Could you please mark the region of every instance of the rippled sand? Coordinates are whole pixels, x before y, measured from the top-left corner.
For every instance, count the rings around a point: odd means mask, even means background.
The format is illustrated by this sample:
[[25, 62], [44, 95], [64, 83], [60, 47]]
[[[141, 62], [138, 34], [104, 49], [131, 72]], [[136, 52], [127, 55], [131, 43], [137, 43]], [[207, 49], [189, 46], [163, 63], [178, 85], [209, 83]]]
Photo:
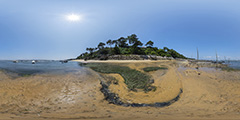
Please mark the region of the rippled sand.
[[0, 120], [14, 119], [18, 120], [36, 120], [81, 119], [100, 119], [104, 120], [109, 119], [161, 119], [240, 119], [240, 72], [229, 72], [210, 69], [204, 69], [196, 70], [192, 68], [183, 68], [179, 69], [179, 63], [175, 63], [172, 61], [157, 61], [153, 62], [141, 63], [142, 62], [121, 63], [125, 66], [141, 71], [143, 67], [149, 66], [164, 65], [168, 66], [169, 70], [163, 75], [161, 71], [150, 72], [155, 81], [153, 85], [158, 87], [156, 92], [143, 93], [130, 93], [124, 85], [122, 77], [118, 74], [111, 74], [121, 81], [118, 85], [111, 85], [109, 89], [118, 93], [122, 98], [131, 102], [145, 102], [147, 103], [168, 101], [176, 95], [181, 87], [183, 91], [179, 100], [167, 107], [126, 107], [110, 104], [104, 99], [104, 95], [100, 91], [101, 86], [100, 83], [101, 76], [92, 70], [87, 68], [79, 72], [59, 75], [50, 75], [48, 74], [14, 78], [16, 77], [11, 77], [3, 72], [0, 72]]

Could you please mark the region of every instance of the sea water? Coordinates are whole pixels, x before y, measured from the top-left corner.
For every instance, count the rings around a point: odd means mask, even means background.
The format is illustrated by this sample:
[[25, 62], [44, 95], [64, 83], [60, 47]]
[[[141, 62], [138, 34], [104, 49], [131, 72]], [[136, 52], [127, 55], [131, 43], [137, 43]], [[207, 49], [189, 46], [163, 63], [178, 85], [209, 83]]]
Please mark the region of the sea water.
[[227, 61], [226, 64], [230, 65], [228, 66], [236, 69], [240, 69], [240, 61], [238, 60], [234, 60], [236, 61]]
[[78, 71], [82, 69], [82, 68], [78, 63], [78, 62], [69, 61], [68, 63], [61, 63], [60, 61], [46, 60], [37, 60], [35, 64], [34, 63], [33, 65], [31, 60], [20, 60], [16, 63], [10, 60], [1, 60], [0, 63], [0, 69], [4, 70], [8, 72], [11, 72], [16, 73], [20, 75], [24, 75], [39, 74], [43, 74], [47, 73], [52, 74], [60, 74], [72, 72]]

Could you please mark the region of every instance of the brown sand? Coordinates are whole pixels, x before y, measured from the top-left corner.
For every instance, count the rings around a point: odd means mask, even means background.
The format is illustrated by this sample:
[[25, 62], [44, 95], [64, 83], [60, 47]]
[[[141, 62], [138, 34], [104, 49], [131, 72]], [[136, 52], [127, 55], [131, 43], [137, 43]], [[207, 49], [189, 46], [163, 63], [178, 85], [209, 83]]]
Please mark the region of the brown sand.
[[[104, 100], [104, 96], [99, 90], [101, 87], [98, 74], [90, 69], [86, 69], [78, 74], [56, 75], [38, 75], [26, 77], [12, 78], [0, 71], [0, 120], [14, 119], [17, 120], [55, 120], [64, 119], [68, 120], [75, 119], [100, 119], [104, 120], [109, 119], [143, 119], [141, 120], [150, 119], [240, 119], [240, 72], [229, 72], [210, 69], [204, 69], [196, 70], [192, 68], [186, 68], [180, 69], [171, 61], [157, 61], [145, 63], [137, 62], [125, 63], [132, 68], [137, 68], [138, 70], [145, 66], [160, 65], [164, 64], [170, 68], [162, 77], [159, 71], [149, 73], [156, 79], [154, 85], [158, 87], [156, 94], [150, 91], [147, 98], [146, 93], [136, 93], [132, 97], [123, 97], [123, 99], [138, 102], [145, 102], [166, 101], [175, 96], [176, 92], [179, 88], [183, 88], [183, 93], [178, 101], [169, 106], [160, 108], [152, 107], [126, 107], [110, 104]], [[121, 81], [123, 81], [122, 77], [115, 73], [113, 76], [120, 79], [120, 85], [110, 88], [122, 91], [118, 92], [123, 96], [130, 93]], [[135, 96], [137, 100], [133, 99]]]
[[129, 90], [124, 82], [124, 80], [121, 75], [117, 74], [110, 74], [114, 77], [119, 80], [118, 84], [117, 85], [113, 84], [110, 85], [110, 90], [118, 94], [118, 95], [124, 103], [147, 103], [147, 104], [159, 102], [167, 102], [175, 98], [180, 94], [182, 87], [178, 72], [174, 69], [175, 68], [168, 65], [170, 64], [164, 63], [160, 63], [156, 65], [157, 64], [148, 63], [142, 64], [144, 63], [137, 63], [133, 64], [125, 64], [125, 66], [128, 66], [133, 69], [136, 69], [142, 71], [144, 70], [141, 70], [145, 67], [154, 66], [159, 66], [164, 65], [168, 67], [167, 73], [165, 74], [164, 75], [165, 70], [159, 70], [154, 72], [150, 72], [150, 74], [154, 80], [154, 82], [152, 85], [157, 87], [156, 91], [151, 91], [146, 93], [143, 91], [134, 92]]

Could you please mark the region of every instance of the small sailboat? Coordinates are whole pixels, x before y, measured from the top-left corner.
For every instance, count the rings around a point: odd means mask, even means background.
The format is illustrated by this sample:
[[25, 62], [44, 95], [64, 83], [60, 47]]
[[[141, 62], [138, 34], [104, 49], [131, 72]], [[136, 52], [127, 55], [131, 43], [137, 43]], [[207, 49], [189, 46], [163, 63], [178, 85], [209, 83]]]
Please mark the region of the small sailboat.
[[32, 60], [32, 64], [35, 64], [37, 62], [34, 60]]
[[18, 60], [14, 60], [13, 63], [18, 63]]

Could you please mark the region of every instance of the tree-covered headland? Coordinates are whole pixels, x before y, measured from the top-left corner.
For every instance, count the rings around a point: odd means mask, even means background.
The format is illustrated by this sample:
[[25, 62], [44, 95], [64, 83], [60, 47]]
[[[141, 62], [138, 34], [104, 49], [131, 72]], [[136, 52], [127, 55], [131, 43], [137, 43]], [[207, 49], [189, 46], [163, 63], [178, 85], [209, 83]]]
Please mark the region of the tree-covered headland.
[[159, 47], [154, 47], [154, 42], [152, 41], [151, 40], [146, 43], [144, 47], [143, 46], [144, 44], [138, 39], [137, 35], [133, 34], [124, 38], [126, 37], [120, 37], [119, 39], [115, 40], [108, 40], [106, 43], [100, 42], [97, 47], [93, 48], [87, 48], [85, 49], [89, 52], [82, 53], [79, 57], [78, 55], [77, 59], [83, 59], [87, 60], [92, 59], [97, 59], [104, 60], [108, 59], [108, 56], [115, 55], [132, 55], [130, 54], [139, 55], [153, 55], [165, 57], [179, 58], [186, 59], [186, 57], [172, 49], [166, 48], [168, 47], [163, 47], [163, 49], [157, 48]]

